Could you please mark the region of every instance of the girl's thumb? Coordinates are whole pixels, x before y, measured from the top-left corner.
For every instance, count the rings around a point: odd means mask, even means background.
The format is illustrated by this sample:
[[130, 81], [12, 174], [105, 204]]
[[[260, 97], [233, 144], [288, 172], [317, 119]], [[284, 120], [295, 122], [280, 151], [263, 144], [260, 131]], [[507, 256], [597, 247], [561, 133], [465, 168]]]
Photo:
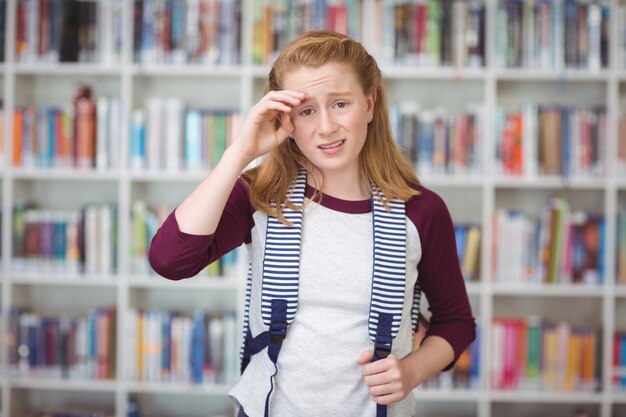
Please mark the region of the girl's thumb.
[[364, 365], [372, 361], [373, 355], [373, 351], [371, 350], [364, 350], [366, 351], [361, 352], [361, 354], [357, 361], [358, 365]]

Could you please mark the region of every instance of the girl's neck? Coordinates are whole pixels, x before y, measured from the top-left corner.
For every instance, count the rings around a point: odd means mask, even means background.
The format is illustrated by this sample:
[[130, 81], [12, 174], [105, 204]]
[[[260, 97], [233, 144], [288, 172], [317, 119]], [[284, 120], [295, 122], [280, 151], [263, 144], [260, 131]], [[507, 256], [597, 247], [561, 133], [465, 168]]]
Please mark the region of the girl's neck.
[[368, 184], [363, 180], [358, 172], [351, 174], [343, 174], [335, 175], [326, 173], [322, 175], [320, 172], [311, 172], [308, 179], [309, 185], [321, 187], [320, 191], [330, 196], [340, 199], [350, 201], [359, 201], [371, 198], [371, 190]]

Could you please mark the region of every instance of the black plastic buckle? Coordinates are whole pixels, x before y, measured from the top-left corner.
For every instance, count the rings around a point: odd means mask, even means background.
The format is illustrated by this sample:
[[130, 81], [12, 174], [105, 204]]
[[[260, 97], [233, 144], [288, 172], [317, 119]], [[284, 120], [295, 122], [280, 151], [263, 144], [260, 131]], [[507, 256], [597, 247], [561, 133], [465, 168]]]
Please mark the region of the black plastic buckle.
[[275, 344], [282, 343], [286, 336], [287, 330], [287, 324], [284, 320], [279, 322], [272, 322], [270, 326], [269, 333], [269, 340], [271, 344]]

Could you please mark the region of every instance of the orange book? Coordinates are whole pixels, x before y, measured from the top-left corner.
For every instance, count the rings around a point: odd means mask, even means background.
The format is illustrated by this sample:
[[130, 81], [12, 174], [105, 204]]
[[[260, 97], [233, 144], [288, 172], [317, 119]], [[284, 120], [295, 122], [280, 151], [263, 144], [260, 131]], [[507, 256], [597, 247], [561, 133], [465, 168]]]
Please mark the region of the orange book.
[[561, 163], [561, 113], [558, 108], [542, 110], [540, 116], [540, 136], [541, 174], [546, 175], [558, 175], [562, 174]]
[[23, 136], [23, 111], [20, 109], [15, 109], [13, 115], [13, 157], [12, 155], [13, 166], [22, 166], [23, 162], [22, 158]]
[[572, 391], [578, 388], [578, 383], [581, 373], [581, 349], [582, 345], [581, 340], [581, 335], [576, 333], [571, 333], [567, 343], [567, 354], [564, 385], [564, 390], [568, 391]]
[[94, 167], [95, 156], [96, 124], [96, 105], [94, 100], [87, 98], [79, 98], [77, 101], [76, 128], [76, 135], [75, 139], [76, 147], [76, 166], [79, 168], [90, 168]]

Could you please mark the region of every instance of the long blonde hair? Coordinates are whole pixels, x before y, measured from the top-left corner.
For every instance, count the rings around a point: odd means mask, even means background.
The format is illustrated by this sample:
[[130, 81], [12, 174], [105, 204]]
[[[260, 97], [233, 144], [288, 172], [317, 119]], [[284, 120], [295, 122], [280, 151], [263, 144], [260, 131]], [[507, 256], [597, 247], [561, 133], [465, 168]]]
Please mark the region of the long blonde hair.
[[[366, 96], [375, 91], [373, 118], [368, 127], [366, 140], [359, 156], [359, 166], [363, 178], [380, 189], [385, 199], [397, 198], [405, 201], [418, 194], [412, 185], [420, 184], [410, 164], [403, 156], [393, 138], [389, 119], [387, 99], [383, 85], [381, 72], [375, 60], [361, 44], [346, 36], [335, 32], [322, 30], [306, 32], [295, 38], [284, 47], [272, 66], [265, 92], [282, 89], [283, 79], [290, 72], [302, 67], [319, 67], [329, 63], [345, 64], [352, 69]], [[244, 174], [250, 179], [250, 199], [254, 208], [267, 213], [286, 223], [282, 211], [283, 205], [293, 208], [288, 201], [287, 194], [289, 186], [296, 176], [299, 167], [303, 167], [310, 172], [317, 169], [300, 151], [294, 141], [288, 139], [268, 153], [264, 161]]]

